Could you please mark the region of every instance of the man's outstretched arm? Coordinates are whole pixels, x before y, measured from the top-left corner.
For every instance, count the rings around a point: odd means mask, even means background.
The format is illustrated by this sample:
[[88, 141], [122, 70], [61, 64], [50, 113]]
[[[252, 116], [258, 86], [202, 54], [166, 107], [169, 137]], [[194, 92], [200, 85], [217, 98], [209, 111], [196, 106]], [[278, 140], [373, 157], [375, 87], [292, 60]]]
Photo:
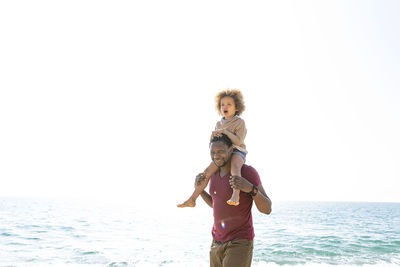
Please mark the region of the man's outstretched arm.
[[261, 212], [266, 214], [270, 214], [272, 210], [272, 203], [270, 199], [265, 192], [265, 191], [262, 185], [258, 185], [260, 186], [257, 186], [258, 190], [258, 192], [254, 197], [253, 195], [253, 199], [256, 205], [257, 209]]
[[[213, 207], [213, 203], [212, 198], [204, 189], [200, 194], [200, 195], [202, 198], [206, 203], [206, 204], [212, 208]], [[201, 173], [197, 175], [195, 181], [195, 187], [200, 185], [206, 178], [204, 174], [205, 173]]]
[[[258, 210], [262, 213], [266, 214], [270, 214], [272, 209], [272, 203], [261, 184], [257, 187], [258, 191], [256, 195], [252, 197], [255, 203]], [[247, 193], [251, 192], [253, 188], [253, 184], [243, 177], [237, 176], [232, 176], [230, 180], [230, 184], [233, 189], [238, 189], [246, 193]]]
[[200, 195], [202, 198], [206, 203], [208, 205], [212, 208], [213, 206], [213, 202], [212, 198], [207, 192], [203, 190], [201, 194]]

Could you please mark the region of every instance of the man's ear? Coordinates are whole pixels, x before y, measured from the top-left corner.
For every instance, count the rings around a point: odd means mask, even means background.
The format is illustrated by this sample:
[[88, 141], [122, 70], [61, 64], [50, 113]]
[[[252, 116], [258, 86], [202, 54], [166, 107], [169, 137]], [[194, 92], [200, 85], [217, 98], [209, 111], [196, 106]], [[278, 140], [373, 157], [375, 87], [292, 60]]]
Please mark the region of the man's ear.
[[229, 151], [230, 154], [234, 153], [233, 152], [233, 146], [230, 146]]

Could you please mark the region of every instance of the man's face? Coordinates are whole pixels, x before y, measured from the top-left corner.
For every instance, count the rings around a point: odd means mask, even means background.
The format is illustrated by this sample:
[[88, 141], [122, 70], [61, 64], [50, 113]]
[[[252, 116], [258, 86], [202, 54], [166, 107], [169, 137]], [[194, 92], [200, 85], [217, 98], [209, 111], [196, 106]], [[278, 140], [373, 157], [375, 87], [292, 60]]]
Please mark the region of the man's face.
[[226, 165], [227, 163], [230, 159], [232, 152], [232, 147], [228, 147], [225, 143], [221, 141], [218, 141], [211, 144], [210, 151], [211, 158], [215, 165], [220, 168]]

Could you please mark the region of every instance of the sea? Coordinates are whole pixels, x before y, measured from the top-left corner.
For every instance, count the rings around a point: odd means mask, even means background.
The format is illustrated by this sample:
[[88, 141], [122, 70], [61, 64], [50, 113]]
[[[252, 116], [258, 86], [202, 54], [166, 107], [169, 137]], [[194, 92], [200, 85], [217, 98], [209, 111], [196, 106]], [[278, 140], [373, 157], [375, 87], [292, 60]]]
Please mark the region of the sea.
[[[0, 198], [0, 267], [20, 266], [24, 267], [59, 266], [97, 266], [114, 267], [137, 266], [209, 266], [209, 248], [211, 243], [212, 209], [201, 203], [197, 207], [180, 209], [172, 205], [151, 204], [145, 198], [140, 202], [109, 202], [105, 201], [26, 198]], [[253, 206], [253, 217], [256, 237], [254, 241], [253, 266], [260, 267], [275, 266], [400, 266], [400, 203], [324, 202], [274, 202], [271, 215], [260, 214]]]

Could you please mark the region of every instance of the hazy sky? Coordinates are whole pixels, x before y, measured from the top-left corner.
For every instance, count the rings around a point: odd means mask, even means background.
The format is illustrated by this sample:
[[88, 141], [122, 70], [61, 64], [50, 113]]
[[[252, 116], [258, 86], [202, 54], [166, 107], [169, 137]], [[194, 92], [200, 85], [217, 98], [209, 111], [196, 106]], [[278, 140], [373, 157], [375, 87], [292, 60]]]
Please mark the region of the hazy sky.
[[247, 108], [243, 114], [248, 130], [246, 142], [249, 151], [247, 162], [259, 171], [265, 189], [274, 200], [400, 201], [400, 22], [398, 1], [151, 1], [1, 1], [0, 9], [0, 196], [84, 197], [105, 199], [118, 198], [153, 204], [160, 202], [173, 205], [186, 199], [191, 194], [195, 175], [209, 164], [208, 139], [219, 116], [214, 109], [214, 95], [221, 90], [234, 87], [243, 91]]

